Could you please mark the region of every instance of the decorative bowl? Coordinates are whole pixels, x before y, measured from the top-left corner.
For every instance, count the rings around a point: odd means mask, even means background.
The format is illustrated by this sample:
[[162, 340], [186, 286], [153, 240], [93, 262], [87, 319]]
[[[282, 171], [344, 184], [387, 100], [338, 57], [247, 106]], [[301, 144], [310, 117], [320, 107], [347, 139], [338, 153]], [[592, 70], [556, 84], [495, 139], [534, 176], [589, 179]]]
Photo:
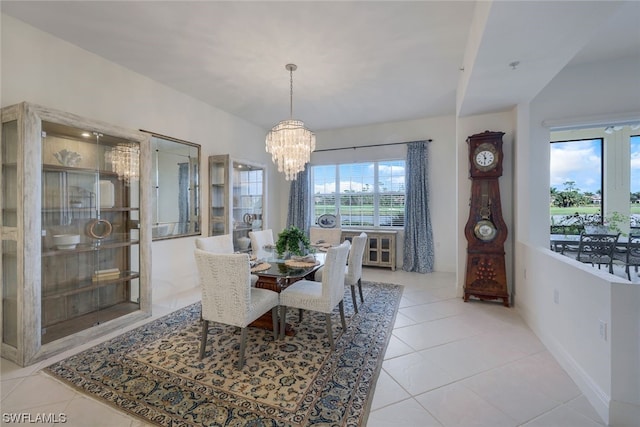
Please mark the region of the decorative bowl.
[[241, 237], [237, 239], [238, 246], [240, 250], [246, 250], [248, 249], [251, 242], [250, 238], [246, 237]]
[[60, 250], [72, 250], [76, 248], [76, 246], [80, 241], [80, 235], [76, 234], [61, 234], [59, 235], [53, 235], [53, 241], [54, 245]]

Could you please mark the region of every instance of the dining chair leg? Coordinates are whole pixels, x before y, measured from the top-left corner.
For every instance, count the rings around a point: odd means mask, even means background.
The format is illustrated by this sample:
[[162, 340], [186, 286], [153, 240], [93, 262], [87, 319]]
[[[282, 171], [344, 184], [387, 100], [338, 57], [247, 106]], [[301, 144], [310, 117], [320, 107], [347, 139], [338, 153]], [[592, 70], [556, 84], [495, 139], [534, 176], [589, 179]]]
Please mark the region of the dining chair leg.
[[329, 342], [332, 350], [336, 349], [335, 348], [332, 331], [331, 317], [331, 313], [325, 313], [325, 315], [327, 330]]
[[280, 339], [282, 340], [284, 339], [286, 323], [286, 315], [287, 307], [285, 306], [281, 306], [280, 313]]
[[245, 328], [241, 328], [241, 340], [239, 354], [238, 369], [242, 369], [244, 365], [245, 361], [245, 352], [247, 336], [247, 327], [243, 327]]
[[355, 313], [358, 313], [357, 301], [355, 291], [355, 285], [350, 285], [351, 290], [351, 294], [354, 308]]
[[360, 298], [362, 303], [364, 302], [363, 295], [362, 287], [362, 283], [361, 279], [358, 279], [357, 285], [358, 284]]
[[208, 322], [207, 320], [203, 320], [202, 325], [201, 341], [200, 348], [200, 354], [199, 356], [201, 361], [203, 359], [205, 352], [208, 330]]
[[344, 303], [345, 302], [341, 301], [339, 303], [339, 309], [340, 313], [343, 332], [346, 331], [346, 323], [344, 307]]
[[278, 324], [278, 311], [277, 307], [273, 307], [272, 310], [272, 319], [273, 335], [274, 341], [278, 340], [279, 335]]

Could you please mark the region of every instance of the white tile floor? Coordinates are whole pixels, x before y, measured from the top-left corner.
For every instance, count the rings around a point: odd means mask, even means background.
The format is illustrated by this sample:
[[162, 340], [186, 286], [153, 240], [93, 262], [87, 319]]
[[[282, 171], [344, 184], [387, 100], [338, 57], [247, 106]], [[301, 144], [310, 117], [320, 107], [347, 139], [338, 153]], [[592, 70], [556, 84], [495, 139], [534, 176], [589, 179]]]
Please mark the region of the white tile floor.
[[[576, 386], [516, 313], [498, 303], [464, 302], [455, 296], [454, 274], [435, 273], [426, 275], [369, 268], [364, 271], [364, 280], [403, 284], [405, 288], [391, 339], [377, 384], [367, 427], [399, 426], [478, 427], [520, 426], [535, 427], [592, 427], [605, 425]], [[146, 424], [76, 392], [39, 370], [45, 366], [115, 335], [113, 334], [30, 367], [22, 368], [1, 358], [1, 405], [3, 415], [23, 413], [38, 414], [63, 413], [66, 417], [66, 426], [91, 426], [138, 427]], [[199, 299], [198, 292], [191, 292], [153, 306], [153, 320]]]

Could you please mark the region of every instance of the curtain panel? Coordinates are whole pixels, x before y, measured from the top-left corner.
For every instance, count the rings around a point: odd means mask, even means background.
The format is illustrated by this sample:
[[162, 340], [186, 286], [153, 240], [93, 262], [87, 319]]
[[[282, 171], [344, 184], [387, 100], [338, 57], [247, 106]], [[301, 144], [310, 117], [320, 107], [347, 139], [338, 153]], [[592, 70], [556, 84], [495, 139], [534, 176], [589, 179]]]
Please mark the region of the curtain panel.
[[310, 171], [309, 164], [306, 164], [304, 170], [298, 173], [296, 179], [292, 181], [290, 187], [287, 220], [287, 227], [294, 226], [298, 228], [308, 235], [310, 226], [310, 190], [309, 186], [310, 176]]
[[407, 144], [407, 154], [405, 174], [406, 197], [405, 204], [405, 230], [403, 264], [403, 270], [413, 272], [428, 273], [433, 271], [434, 263], [434, 255], [432, 231], [429, 209], [429, 184], [428, 179], [429, 141], [418, 141]]

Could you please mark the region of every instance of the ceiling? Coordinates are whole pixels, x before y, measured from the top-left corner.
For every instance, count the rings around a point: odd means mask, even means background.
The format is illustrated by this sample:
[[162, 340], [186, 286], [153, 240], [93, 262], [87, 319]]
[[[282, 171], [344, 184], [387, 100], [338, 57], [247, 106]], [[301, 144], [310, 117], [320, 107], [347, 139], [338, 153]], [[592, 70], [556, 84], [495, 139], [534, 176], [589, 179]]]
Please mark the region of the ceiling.
[[[565, 66], [626, 57], [640, 58], [640, 2], [594, 1], [323, 1], [276, 2], [272, 1], [1, 1], [2, 12], [111, 61], [267, 129], [289, 116], [289, 74], [284, 65], [291, 62], [299, 67], [293, 74], [293, 116], [315, 131], [454, 114], [467, 115], [499, 111], [532, 99]], [[519, 61], [515, 69], [508, 64]]]

